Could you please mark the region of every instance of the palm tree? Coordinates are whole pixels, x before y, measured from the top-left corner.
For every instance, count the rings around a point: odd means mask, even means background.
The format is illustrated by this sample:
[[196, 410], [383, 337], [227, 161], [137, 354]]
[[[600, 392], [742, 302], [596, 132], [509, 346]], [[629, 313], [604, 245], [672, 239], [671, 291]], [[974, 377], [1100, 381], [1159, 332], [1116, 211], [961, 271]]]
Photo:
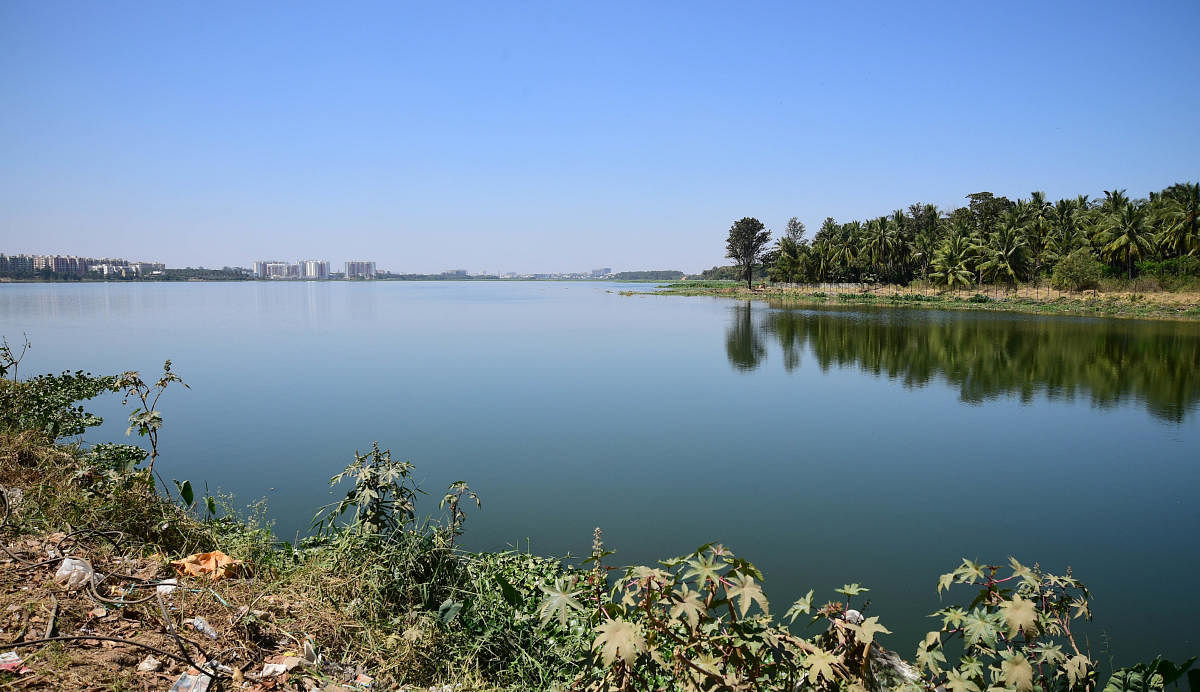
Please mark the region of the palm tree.
[[1153, 251], [1152, 237], [1146, 222], [1145, 205], [1132, 203], [1126, 199], [1123, 206], [1116, 211], [1106, 215], [1103, 252], [1112, 261], [1124, 261], [1127, 269], [1127, 278], [1132, 279], [1134, 261]]
[[775, 251], [775, 261], [768, 269], [768, 274], [772, 281], [790, 283], [797, 283], [804, 280], [805, 266], [808, 253], [808, 244], [804, 241], [797, 241], [794, 237], [786, 235], [778, 239]]
[[991, 234], [986, 245], [981, 249], [984, 260], [979, 266], [980, 274], [992, 280], [1000, 280], [1009, 285], [1014, 285], [1025, 274], [1027, 243], [1022, 231], [1024, 227], [1020, 215], [1014, 211], [1006, 213], [995, 231]]
[[1179, 183], [1166, 189], [1160, 199], [1160, 215], [1162, 223], [1163, 246], [1177, 256], [1200, 254], [1200, 183]]
[[1105, 199], [1100, 206], [1101, 211], [1108, 213], [1114, 213], [1119, 211], [1130, 201], [1129, 197], [1125, 194], [1125, 188], [1118, 190], [1108, 190], [1104, 191]]
[[958, 227], [952, 230], [939, 247], [932, 262], [933, 271], [930, 276], [935, 282], [950, 289], [960, 286], [964, 288], [971, 286], [973, 277], [972, 266], [975, 246], [965, 228]]
[[1064, 199], [1058, 201], [1049, 214], [1051, 231], [1047, 243], [1047, 261], [1056, 263], [1069, 254], [1084, 242], [1078, 220], [1080, 209], [1078, 201]]
[[844, 268], [846, 275], [855, 272], [855, 263], [858, 258], [857, 249], [861, 232], [861, 224], [855, 221], [842, 225], [838, 236], [834, 240], [833, 251], [830, 257], [831, 262]]

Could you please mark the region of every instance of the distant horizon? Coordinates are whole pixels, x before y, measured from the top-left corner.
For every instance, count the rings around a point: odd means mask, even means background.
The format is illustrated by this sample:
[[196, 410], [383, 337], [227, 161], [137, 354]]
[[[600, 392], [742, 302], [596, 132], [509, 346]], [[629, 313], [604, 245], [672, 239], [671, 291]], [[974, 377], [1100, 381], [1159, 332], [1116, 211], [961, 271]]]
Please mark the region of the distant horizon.
[[151, 258], [172, 265], [232, 266], [294, 247], [297, 257], [368, 257], [397, 273], [416, 267], [475, 267], [529, 273], [548, 267], [588, 267], [597, 256], [613, 267], [710, 267], [724, 264], [724, 237], [733, 220], [753, 215], [779, 235], [793, 215], [814, 231], [827, 215], [841, 221], [872, 218], [920, 201], [951, 209], [979, 190], [1016, 199], [1042, 189], [1053, 199], [1123, 187], [1136, 196], [1200, 176], [1199, 94], [1179, 80], [1200, 70], [1200, 4], [1180, 0], [1144, 5], [1115, 2], [939, 7], [871, 3], [867, 6], [664, 4], [412, 6], [370, 1], [347, 7], [301, 2], [285, 6], [43, 3], [17, 0], [0, 5], [0, 149], [0, 246], [27, 254], [57, 248], [77, 254]]

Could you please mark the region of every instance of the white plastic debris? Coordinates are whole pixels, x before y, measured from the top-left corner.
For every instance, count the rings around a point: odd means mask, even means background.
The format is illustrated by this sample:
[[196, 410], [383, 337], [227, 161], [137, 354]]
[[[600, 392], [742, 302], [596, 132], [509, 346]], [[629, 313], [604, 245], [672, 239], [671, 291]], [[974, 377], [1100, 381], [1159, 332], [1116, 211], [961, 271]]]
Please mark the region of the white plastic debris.
[[181, 675], [171, 687], [169, 692], [207, 692], [212, 678], [204, 673], [194, 674], [186, 674]]
[[193, 628], [202, 633], [210, 639], [214, 640], [218, 638], [218, 632], [210, 625], [206, 619], [201, 616], [197, 616], [191, 620]]
[[55, 580], [69, 590], [80, 589], [95, 577], [93, 569], [86, 561], [74, 558], [65, 558], [55, 575]]
[[856, 625], [861, 624], [864, 620], [864, 616], [857, 610], [851, 609], [846, 611], [844, 618], [846, 622]]
[[264, 665], [264, 667], [259, 677], [262, 678], [275, 677], [283, 674], [287, 672], [287, 667], [281, 663], [269, 663]]
[[158, 659], [151, 655], [145, 658], [137, 667], [138, 672], [155, 672], [161, 667], [162, 663]]
[[159, 582], [156, 588], [157, 593], [161, 595], [168, 595], [174, 591], [177, 587], [178, 582], [175, 578], [171, 578]]

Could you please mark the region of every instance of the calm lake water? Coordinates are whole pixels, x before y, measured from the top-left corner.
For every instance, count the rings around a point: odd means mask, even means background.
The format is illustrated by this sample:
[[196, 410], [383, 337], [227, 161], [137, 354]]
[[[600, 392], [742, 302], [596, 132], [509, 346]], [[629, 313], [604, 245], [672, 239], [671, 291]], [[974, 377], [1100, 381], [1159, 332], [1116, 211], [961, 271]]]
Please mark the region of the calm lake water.
[[[1200, 325], [907, 310], [796, 310], [717, 299], [618, 295], [621, 284], [532, 282], [262, 283], [0, 284], [0, 334], [34, 342], [21, 374], [72, 369], [155, 372], [167, 357], [190, 386], [163, 396], [162, 475], [235, 492], [241, 502], [266, 497], [282, 537], [304, 530], [316, 507], [332, 499], [326, 481], [373, 441], [416, 463], [430, 513], [446, 483], [465, 478], [484, 500], [466, 524], [465, 545], [483, 550], [517, 546], [546, 554], [587, 554], [593, 527], [601, 525], [618, 564], [651, 562], [717, 540], [762, 567], [776, 611], [812, 587], [826, 601], [843, 582], [870, 586], [871, 611], [895, 632], [883, 642], [909, 656], [940, 603], [934, 585], [964, 557], [1003, 564], [1009, 555], [1059, 571], [1069, 566], [1095, 592], [1092, 655], [1107, 661], [1106, 632], [1117, 663], [1162, 653], [1177, 660], [1200, 652], [1193, 624], [1200, 618], [1200, 419]], [[89, 407], [108, 420], [88, 441], [124, 440], [124, 412], [111, 395]]]

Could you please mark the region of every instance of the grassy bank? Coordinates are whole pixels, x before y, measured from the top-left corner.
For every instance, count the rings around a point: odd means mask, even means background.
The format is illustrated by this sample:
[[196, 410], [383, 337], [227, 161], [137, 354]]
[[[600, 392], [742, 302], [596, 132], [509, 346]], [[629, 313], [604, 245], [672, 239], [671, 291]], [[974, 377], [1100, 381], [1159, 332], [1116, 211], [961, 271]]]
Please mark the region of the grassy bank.
[[[158, 397], [182, 384], [167, 364], [158, 380], [146, 383], [135, 373], [100, 378], [77, 372], [18, 381], [2, 377], [16, 368], [7, 344], [0, 354], [0, 654], [19, 653], [0, 670], [0, 685], [28, 689], [164, 689], [186, 674], [210, 678], [214, 689], [385, 689], [638, 690], [933, 690], [938, 689], [1097, 690], [1100, 662], [1072, 636], [1072, 626], [1091, 617], [1088, 588], [1069, 574], [1056, 576], [1012, 559], [993, 565], [966, 560], [938, 579], [932, 630], [921, 642], [888, 642], [886, 625], [862, 614], [869, 589], [857, 583], [806, 595], [786, 608], [771, 609], [761, 570], [723, 545], [711, 544], [654, 565], [611, 566], [599, 528], [588, 560], [578, 564], [519, 552], [468, 552], [454, 545], [481, 502], [466, 482], [450, 484], [435, 511], [421, 506], [412, 466], [373, 444], [330, 481], [341, 499], [317, 510], [311, 534], [295, 544], [276, 539], [261, 504], [239, 510], [231, 498], [199, 495], [189, 481], [170, 482], [170, 460], [157, 455], [157, 435], [164, 430]], [[78, 404], [108, 390], [129, 395], [131, 431], [146, 432], [150, 450], [127, 444], [85, 444], [81, 433], [100, 422]], [[1112, 692], [1181, 679], [1190, 665], [1156, 661], [1108, 675]], [[58, 573], [81, 565], [96, 574], [65, 584]]]
[[684, 281], [661, 285], [658, 290], [645, 294], [726, 297], [741, 300], [761, 300], [780, 305], [866, 305], [936, 309], [1004, 311], [1037, 314], [1147, 319], [1200, 320], [1200, 292], [1142, 292], [1124, 291], [1071, 293], [1042, 288], [1022, 287], [1012, 290], [1001, 287], [986, 287], [969, 291], [941, 292], [926, 288], [888, 286], [863, 289], [831, 286], [761, 285], [751, 289], [738, 282], [718, 281]]

